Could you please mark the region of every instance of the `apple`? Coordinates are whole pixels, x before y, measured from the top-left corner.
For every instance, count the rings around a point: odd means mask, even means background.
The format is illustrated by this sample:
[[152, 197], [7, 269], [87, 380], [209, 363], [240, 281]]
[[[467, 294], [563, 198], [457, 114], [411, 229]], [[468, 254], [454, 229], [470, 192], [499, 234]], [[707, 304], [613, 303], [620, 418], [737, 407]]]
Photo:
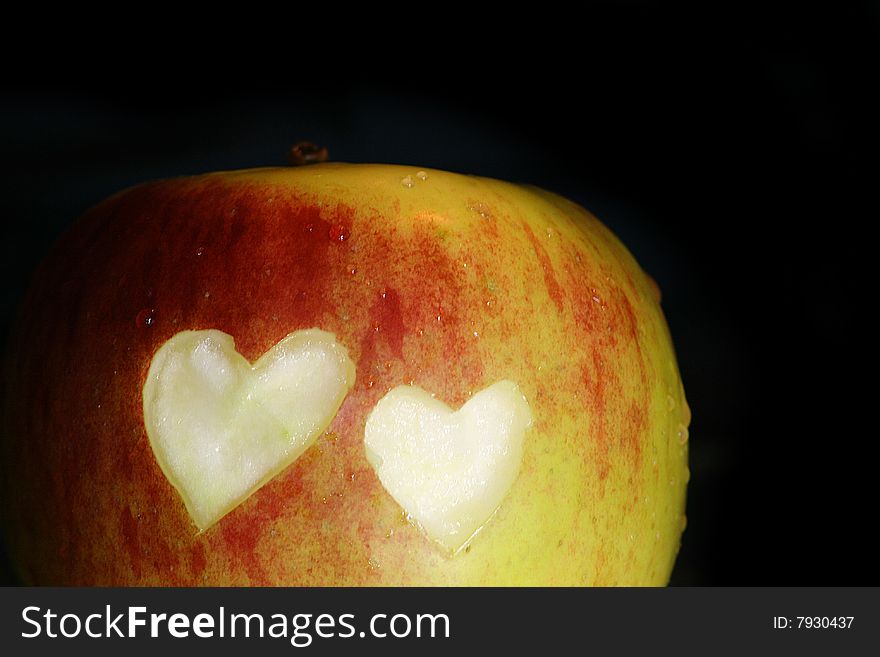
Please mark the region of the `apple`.
[[65, 585], [663, 585], [669, 579], [684, 527], [689, 413], [657, 287], [608, 229], [581, 207], [549, 192], [494, 180], [410, 167], [324, 163], [305, 167], [217, 173], [145, 184], [120, 193], [92, 209], [65, 235], [39, 267], [12, 332], [5, 362], [2, 452], [3, 525], [11, 560], [25, 583]]

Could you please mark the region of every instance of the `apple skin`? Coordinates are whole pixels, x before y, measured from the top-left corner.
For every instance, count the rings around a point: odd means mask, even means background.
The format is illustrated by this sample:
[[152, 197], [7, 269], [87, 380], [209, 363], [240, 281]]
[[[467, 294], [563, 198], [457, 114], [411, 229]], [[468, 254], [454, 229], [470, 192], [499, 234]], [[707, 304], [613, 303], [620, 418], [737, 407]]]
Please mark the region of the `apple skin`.
[[[477, 177], [388, 165], [321, 164], [307, 167], [218, 173], [146, 184], [115, 195], [86, 214], [55, 246], [35, 275], [12, 332], [4, 370], [3, 521], [10, 556], [24, 583], [45, 585], [665, 585], [670, 575], [684, 526], [687, 461], [686, 429], [690, 416], [656, 286], [609, 230], [580, 206], [542, 190]], [[251, 362], [291, 331], [315, 327], [334, 333], [357, 365], [357, 380], [327, 432], [301, 458], [201, 535], [155, 460], [144, 427], [141, 393], [151, 358], [164, 342], [181, 330], [214, 328], [233, 335], [238, 349]], [[520, 473], [499, 509], [467, 547], [452, 558], [424, 536], [385, 490], [364, 456], [364, 426], [370, 410], [391, 387], [413, 382], [456, 408], [477, 391], [503, 378], [518, 382], [534, 414]]]

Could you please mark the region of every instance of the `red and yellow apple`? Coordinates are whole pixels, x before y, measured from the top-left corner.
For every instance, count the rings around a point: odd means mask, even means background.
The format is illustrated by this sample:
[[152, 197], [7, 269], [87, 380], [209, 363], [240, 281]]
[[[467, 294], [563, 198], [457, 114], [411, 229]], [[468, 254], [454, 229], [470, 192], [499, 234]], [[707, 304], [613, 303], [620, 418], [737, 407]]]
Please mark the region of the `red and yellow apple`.
[[[190, 585], [658, 585], [668, 582], [684, 526], [689, 412], [656, 287], [620, 242], [590, 213], [563, 198], [534, 188], [432, 170], [382, 165], [320, 164], [306, 167], [219, 173], [147, 184], [118, 194], [86, 214], [54, 248], [37, 272], [11, 336], [4, 370], [3, 455], [4, 528], [10, 556], [24, 582], [37, 584]], [[479, 453], [484, 460], [476, 471], [467, 464]]]

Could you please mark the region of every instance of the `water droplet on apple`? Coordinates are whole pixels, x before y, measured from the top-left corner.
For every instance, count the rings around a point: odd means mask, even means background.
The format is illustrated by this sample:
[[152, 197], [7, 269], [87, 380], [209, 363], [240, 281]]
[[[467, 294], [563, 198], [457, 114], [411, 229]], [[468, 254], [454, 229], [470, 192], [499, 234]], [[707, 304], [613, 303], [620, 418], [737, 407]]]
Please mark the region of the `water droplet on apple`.
[[410, 175], [404, 177], [401, 181], [402, 185], [407, 188], [411, 188], [415, 185]]
[[490, 209], [486, 205], [481, 202], [476, 202], [478, 203], [469, 204], [468, 209], [473, 212], [476, 212], [480, 217], [485, 219], [491, 217], [491, 213]]
[[156, 322], [155, 309], [151, 308], [143, 308], [137, 315], [135, 319], [135, 325], [139, 328], [145, 328], [153, 326]]
[[343, 242], [349, 238], [349, 230], [344, 225], [338, 224], [330, 227], [328, 231], [328, 237], [330, 241], [336, 243]]
[[205, 246], [199, 246], [196, 250], [195, 255], [198, 256], [202, 256], [205, 250]]
[[668, 411], [673, 411], [676, 405], [674, 398], [670, 395], [667, 395], [667, 407]]
[[416, 173], [416, 177], [423, 181], [427, 180], [428, 176], [427, 172], [422, 170]]
[[678, 439], [681, 444], [685, 444], [688, 441], [689, 435], [688, 427], [683, 424], [679, 424], [677, 428], [677, 433]]
[[683, 406], [683, 422], [686, 426], [690, 425], [692, 418], [691, 410], [685, 399]]

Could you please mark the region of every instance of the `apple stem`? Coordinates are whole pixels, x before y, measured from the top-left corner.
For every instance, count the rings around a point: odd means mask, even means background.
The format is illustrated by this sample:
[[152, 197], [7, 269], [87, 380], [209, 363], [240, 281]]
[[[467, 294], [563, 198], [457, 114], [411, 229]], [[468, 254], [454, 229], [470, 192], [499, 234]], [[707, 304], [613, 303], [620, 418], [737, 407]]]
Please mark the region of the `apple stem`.
[[288, 166], [300, 166], [318, 163], [327, 161], [329, 156], [327, 148], [308, 141], [303, 141], [291, 146], [288, 156]]

